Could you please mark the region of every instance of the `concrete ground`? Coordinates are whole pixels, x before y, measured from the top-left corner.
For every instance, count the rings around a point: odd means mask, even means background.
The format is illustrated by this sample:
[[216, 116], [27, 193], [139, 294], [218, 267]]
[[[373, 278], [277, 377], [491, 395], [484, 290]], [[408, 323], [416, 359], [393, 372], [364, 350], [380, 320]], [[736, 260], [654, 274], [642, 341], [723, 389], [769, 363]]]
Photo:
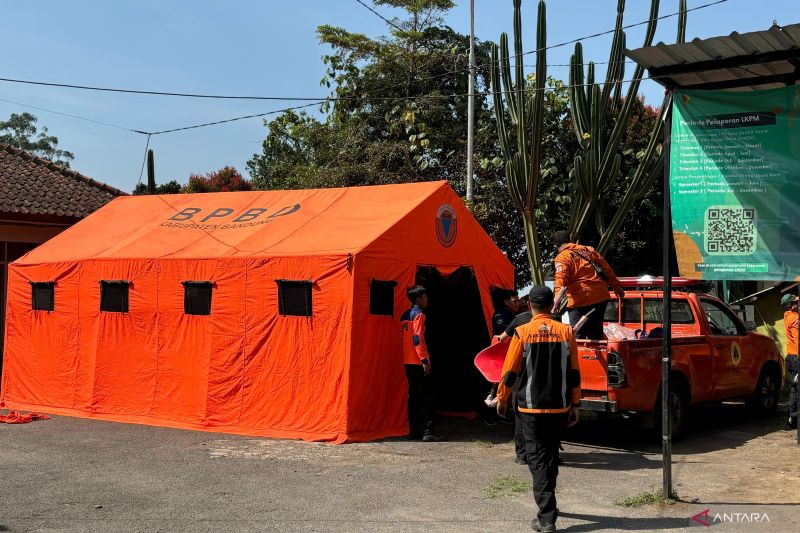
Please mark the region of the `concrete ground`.
[[[526, 468], [514, 464], [510, 426], [486, 427], [482, 422], [446, 421], [439, 428], [449, 436], [449, 442], [429, 444], [399, 440], [341, 446], [245, 437], [60, 417], [16, 426], [0, 425], [1, 531], [137, 532], [338, 531], [528, 531], [536, 509], [526, 486], [531, 478]], [[558, 487], [561, 531], [701, 531], [691, 516], [709, 509], [708, 518], [729, 521], [711, 524], [721, 531], [800, 531], [800, 452], [794, 433], [784, 430], [782, 417], [763, 422], [749, 419], [742, 405], [723, 405], [696, 410], [690, 437], [674, 445], [674, 481], [681, 503], [622, 507], [618, 502], [661, 487], [660, 447], [626, 420], [585, 419], [567, 437]]]

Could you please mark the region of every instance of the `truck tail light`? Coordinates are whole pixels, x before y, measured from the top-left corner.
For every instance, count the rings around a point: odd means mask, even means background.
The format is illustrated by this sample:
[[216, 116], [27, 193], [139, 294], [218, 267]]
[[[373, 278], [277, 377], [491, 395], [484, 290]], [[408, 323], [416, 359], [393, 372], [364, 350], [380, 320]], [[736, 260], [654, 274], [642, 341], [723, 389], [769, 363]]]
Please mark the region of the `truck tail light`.
[[626, 374], [623, 359], [619, 353], [615, 351], [609, 351], [607, 358], [607, 378], [608, 386], [612, 388], [620, 388], [624, 386], [626, 382]]

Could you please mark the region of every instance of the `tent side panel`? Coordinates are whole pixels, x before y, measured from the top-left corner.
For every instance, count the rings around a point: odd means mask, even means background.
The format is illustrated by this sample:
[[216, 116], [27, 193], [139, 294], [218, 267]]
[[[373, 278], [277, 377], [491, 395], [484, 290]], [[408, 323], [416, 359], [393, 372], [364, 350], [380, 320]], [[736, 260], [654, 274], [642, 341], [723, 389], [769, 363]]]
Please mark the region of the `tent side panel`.
[[[246, 356], [243, 371], [245, 376], [241, 426], [257, 428], [268, 434], [344, 442], [347, 438], [347, 400], [351, 310], [350, 293], [351, 277], [345, 256], [331, 256], [254, 259], [247, 262], [246, 327], [244, 339]], [[312, 316], [286, 316], [278, 313], [278, 279], [303, 281], [312, 280]]]
[[[3, 398], [10, 407], [93, 418], [252, 435], [345, 442], [347, 437], [347, 398], [351, 311], [351, 276], [344, 256], [298, 258], [134, 261], [98, 260], [72, 265], [47, 264], [12, 268]], [[278, 314], [278, 279], [312, 280], [312, 317], [286, 316]], [[185, 315], [181, 281], [213, 281], [211, 316]], [[100, 312], [100, 280], [130, 280], [128, 313]], [[46, 281], [57, 280], [55, 312], [31, 311], [30, 281]]]
[[[231, 353], [236, 354], [236, 343], [231, 343], [230, 339], [241, 338], [244, 328], [240, 318], [237, 325], [236, 317], [243, 307], [240, 299], [237, 307], [235, 295], [242, 290], [244, 275], [243, 265], [227, 265], [218, 260], [174, 261], [160, 261], [158, 287], [158, 373], [155, 392], [150, 411], [153, 416], [198, 424], [206, 423], [210, 365], [213, 358], [231, 357]], [[211, 291], [211, 315], [196, 315], [184, 313], [184, 281], [212, 282]], [[232, 404], [238, 409], [237, 398], [229, 401], [227, 409], [217, 404], [221, 411], [229, 414]]]
[[[27, 266], [11, 265], [8, 272], [7, 320], [2, 383], [2, 400], [11, 403], [18, 401], [44, 405], [72, 405], [78, 354], [78, 327], [73, 317], [77, 316], [78, 300], [78, 267], [71, 262], [38, 266]], [[32, 309], [32, 290], [29, 282], [54, 282], [54, 312]]]
[[[408, 262], [370, 260], [357, 255], [355, 261], [353, 288], [353, 343], [350, 372], [350, 383], [348, 398], [350, 440], [358, 441], [373, 440], [379, 438], [408, 434], [407, 405], [407, 385], [403, 363], [401, 343], [400, 317], [409, 306], [405, 290], [414, 284], [416, 265]], [[394, 289], [394, 316], [375, 315], [370, 313], [370, 287], [372, 280], [393, 281], [397, 283]]]
[[[158, 263], [153, 260], [112, 260], [108, 261], [87, 261], [80, 264], [79, 304], [77, 325], [79, 329], [79, 355], [76, 376], [75, 399], [72, 406], [85, 411], [126, 415], [148, 415], [155, 390], [157, 369], [157, 349]], [[128, 282], [128, 312], [101, 311], [101, 280], [120, 280]]]

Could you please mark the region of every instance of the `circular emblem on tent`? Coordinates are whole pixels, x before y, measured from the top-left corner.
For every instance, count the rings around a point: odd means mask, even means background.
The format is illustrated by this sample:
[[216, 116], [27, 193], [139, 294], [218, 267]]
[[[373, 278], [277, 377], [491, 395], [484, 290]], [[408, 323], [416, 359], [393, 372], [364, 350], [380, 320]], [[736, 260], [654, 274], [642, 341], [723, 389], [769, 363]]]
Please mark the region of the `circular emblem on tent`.
[[741, 360], [741, 348], [737, 342], [733, 342], [731, 346], [731, 355], [732, 361], [735, 366], [738, 366]]
[[454, 210], [450, 205], [444, 204], [437, 211], [435, 227], [437, 237], [441, 245], [445, 247], [450, 247], [455, 241], [457, 234], [457, 218]]

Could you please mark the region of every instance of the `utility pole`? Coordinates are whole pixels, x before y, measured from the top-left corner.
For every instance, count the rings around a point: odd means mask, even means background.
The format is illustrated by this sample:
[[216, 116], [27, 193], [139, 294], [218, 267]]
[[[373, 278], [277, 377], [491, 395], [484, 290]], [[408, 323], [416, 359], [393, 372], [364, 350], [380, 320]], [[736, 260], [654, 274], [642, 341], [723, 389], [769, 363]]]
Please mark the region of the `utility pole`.
[[470, 37], [469, 60], [469, 76], [468, 105], [467, 160], [467, 170], [466, 193], [467, 201], [471, 202], [473, 199], [473, 158], [474, 133], [474, 103], [475, 67], [474, 44], [474, 0], [470, 0]]
[[156, 191], [156, 187], [154, 165], [154, 154], [152, 149], [149, 149], [147, 153], [147, 180], [148, 178], [147, 186], [148, 194], [154, 195]]

